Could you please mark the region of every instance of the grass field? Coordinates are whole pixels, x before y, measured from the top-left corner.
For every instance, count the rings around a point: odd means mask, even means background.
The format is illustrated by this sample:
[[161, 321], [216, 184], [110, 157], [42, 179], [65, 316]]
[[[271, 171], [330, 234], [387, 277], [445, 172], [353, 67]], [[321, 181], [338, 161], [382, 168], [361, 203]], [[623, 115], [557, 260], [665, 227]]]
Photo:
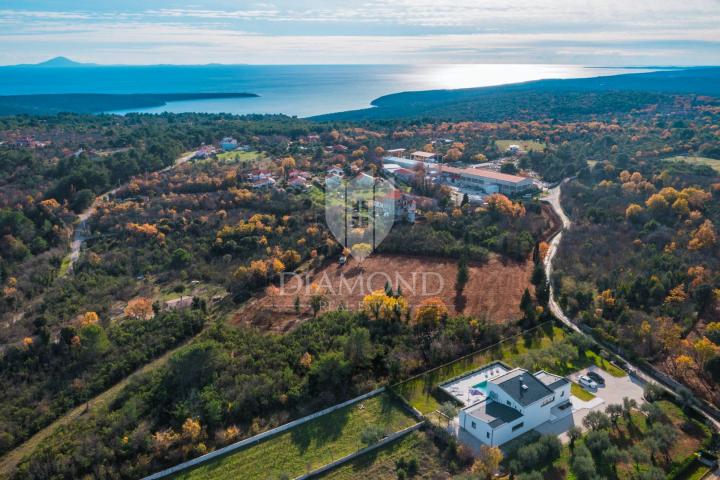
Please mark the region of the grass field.
[[386, 433], [392, 433], [413, 425], [416, 421], [395, 401], [386, 395], [380, 395], [328, 414], [271, 437], [256, 445], [254, 445], [203, 465], [175, 478], [190, 479], [214, 479], [219, 480], [241, 478], [245, 480], [277, 478], [284, 476], [294, 478], [356, 451], [366, 446], [361, 441], [361, 434], [365, 428], [372, 425], [384, 429]]
[[505, 340], [496, 345], [415, 377], [396, 386], [395, 390], [407, 400], [411, 405], [424, 414], [439, 409], [440, 403], [433, 394], [436, 385], [451, 378], [455, 377], [495, 360], [500, 360], [512, 366], [514, 358], [532, 349], [545, 348], [564, 338], [565, 334], [562, 329], [545, 324], [530, 333]]
[[[496, 360], [503, 361], [512, 367], [517, 366], [516, 362], [520, 356], [532, 350], [552, 349], [554, 344], [565, 339], [566, 335], [563, 330], [548, 323], [522, 335], [501, 341], [500, 343], [410, 379], [395, 386], [395, 390], [411, 405], [422, 413], [427, 414], [438, 409], [442, 400], [438, 400], [436, 385]], [[553, 373], [565, 376], [592, 365], [596, 365], [615, 377], [622, 377], [626, 375], [624, 371], [592, 351], [586, 351], [585, 354], [563, 364], [555, 364], [549, 370]], [[579, 387], [578, 397], [584, 400], [591, 400], [594, 396]]]
[[672, 479], [675, 480], [700, 480], [706, 476], [710, 472], [710, 468], [703, 464], [698, 460], [696, 459], [689, 468]]
[[380, 480], [397, 478], [397, 462], [403, 460], [407, 462], [413, 459], [417, 461], [417, 473], [410, 478], [417, 479], [427, 479], [446, 478], [448, 474], [440, 461], [441, 453], [428, 437], [421, 431], [416, 431], [400, 439], [343, 465], [319, 477], [325, 480]]
[[520, 146], [523, 150], [528, 151], [543, 151], [545, 147], [545, 143], [528, 140], [510, 139], [502, 139], [495, 142], [499, 150], [503, 152], [511, 145], [516, 145]]
[[589, 401], [596, 397], [594, 395], [583, 388], [580, 385], [573, 382], [571, 385], [571, 394], [583, 401]]
[[719, 172], [720, 172], [720, 160], [705, 157], [695, 156], [677, 156], [664, 159], [672, 162], [678, 162], [683, 161], [691, 164], [700, 165], [705, 165], [710, 167]]
[[236, 151], [224, 152], [217, 154], [217, 159], [222, 162], [233, 163], [242, 163], [257, 160], [264, 158], [264, 155], [256, 151], [241, 151]]

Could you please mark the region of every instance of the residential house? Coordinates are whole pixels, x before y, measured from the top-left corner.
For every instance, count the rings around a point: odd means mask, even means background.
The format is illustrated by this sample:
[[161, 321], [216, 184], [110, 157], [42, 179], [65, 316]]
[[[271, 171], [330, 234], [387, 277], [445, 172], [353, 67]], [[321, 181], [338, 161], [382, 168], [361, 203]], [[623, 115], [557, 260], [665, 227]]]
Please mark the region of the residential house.
[[205, 159], [210, 157], [216, 153], [215, 147], [208, 145], [203, 145], [197, 150], [193, 156], [194, 159]]
[[220, 142], [220, 147], [221, 147], [223, 151], [231, 151], [237, 149], [238, 145], [238, 141], [235, 139], [231, 137], [224, 137]]
[[255, 182], [259, 180], [263, 180], [265, 179], [272, 178], [272, 171], [265, 169], [255, 169], [246, 175], [247, 180], [251, 182]]
[[307, 189], [308, 185], [307, 179], [301, 176], [297, 176], [289, 179], [287, 183], [288, 188], [294, 190], [303, 191]]
[[164, 310], [183, 310], [192, 307], [194, 298], [193, 296], [183, 296], [175, 299], [169, 300], [164, 303]]
[[445, 392], [454, 397], [463, 405], [458, 418], [459, 428], [483, 443], [492, 446], [500, 446], [539, 426], [548, 422], [553, 423], [572, 413], [571, 394], [571, 383], [565, 378], [542, 370], [533, 374], [522, 368], [511, 368], [501, 362], [494, 362], [468, 374], [445, 383], [440, 386]]
[[251, 183], [251, 188], [255, 190], [259, 190], [272, 188], [276, 185], [276, 181], [270, 177], [264, 178], [259, 178]]
[[416, 151], [411, 154], [411, 159], [416, 161], [425, 162], [436, 163], [438, 160], [438, 156], [436, 153], [421, 151]]

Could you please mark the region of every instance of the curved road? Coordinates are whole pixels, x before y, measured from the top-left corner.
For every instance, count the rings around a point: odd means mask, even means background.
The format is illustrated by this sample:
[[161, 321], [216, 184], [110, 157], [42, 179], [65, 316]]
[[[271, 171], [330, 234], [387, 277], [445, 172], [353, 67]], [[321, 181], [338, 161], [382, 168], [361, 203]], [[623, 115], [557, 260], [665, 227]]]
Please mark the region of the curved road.
[[[85, 210], [78, 215], [79, 221], [73, 233], [73, 239], [71, 243], [67, 270], [66, 273], [72, 272], [75, 263], [79, 257], [81, 249], [88, 235], [87, 220], [95, 214], [99, 205], [107, 197], [116, 193], [124, 184], [97, 196], [91, 205]], [[176, 159], [173, 164], [158, 171], [160, 172], [166, 172], [190, 160], [193, 156], [195, 152], [189, 152]]]
[[[562, 222], [562, 229], [551, 239], [548, 251], [543, 261], [547, 278], [550, 280], [553, 268], [552, 262], [556, 255], [561, 241], [563, 232], [569, 229], [572, 225], [572, 223], [564, 211], [560, 201], [561, 191], [561, 187], [571, 179], [565, 179], [558, 185], [550, 189], [547, 196], [541, 200], [548, 203], [560, 218]], [[548, 305], [554, 316], [570, 329], [592, 339], [592, 336], [582, 331], [563, 311], [557, 302], [557, 300], [552, 282], [550, 282], [549, 290], [550, 294]], [[622, 356], [616, 355], [631, 368], [630, 373], [645, 383], [653, 383], [660, 386], [673, 395], [677, 396], [672, 387], [659, 382], [649, 376]], [[704, 410], [700, 404], [697, 409], [708, 420], [714, 425], [717, 430], [720, 430], [720, 422]]]

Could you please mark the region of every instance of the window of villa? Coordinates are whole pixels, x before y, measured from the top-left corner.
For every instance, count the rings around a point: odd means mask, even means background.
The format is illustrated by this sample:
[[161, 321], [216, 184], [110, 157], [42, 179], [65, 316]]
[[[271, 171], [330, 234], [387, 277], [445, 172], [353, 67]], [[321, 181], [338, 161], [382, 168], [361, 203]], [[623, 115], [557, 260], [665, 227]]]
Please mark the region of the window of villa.
[[561, 397], [565, 396], [564, 395], [564, 391], [561, 392]]
[[524, 422], [520, 422], [520, 423], [514, 426], [513, 425], [512, 431], [515, 431], [523, 427], [524, 426]]
[[490, 433], [488, 432], [486, 432], [486, 438], [490, 438]]
[[474, 430], [476, 428], [476, 424], [475, 422], [471, 422], [471, 425]]

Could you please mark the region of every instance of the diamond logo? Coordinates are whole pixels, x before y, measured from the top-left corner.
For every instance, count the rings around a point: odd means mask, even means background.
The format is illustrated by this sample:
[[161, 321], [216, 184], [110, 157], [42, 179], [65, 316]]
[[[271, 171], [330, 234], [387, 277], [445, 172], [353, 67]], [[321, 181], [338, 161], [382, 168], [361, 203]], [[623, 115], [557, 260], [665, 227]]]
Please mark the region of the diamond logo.
[[326, 178], [325, 214], [328, 227], [338, 241], [360, 262], [364, 261], [389, 233], [395, 221], [395, 197], [397, 191], [391, 181], [361, 173], [353, 178], [347, 179], [334, 175]]

